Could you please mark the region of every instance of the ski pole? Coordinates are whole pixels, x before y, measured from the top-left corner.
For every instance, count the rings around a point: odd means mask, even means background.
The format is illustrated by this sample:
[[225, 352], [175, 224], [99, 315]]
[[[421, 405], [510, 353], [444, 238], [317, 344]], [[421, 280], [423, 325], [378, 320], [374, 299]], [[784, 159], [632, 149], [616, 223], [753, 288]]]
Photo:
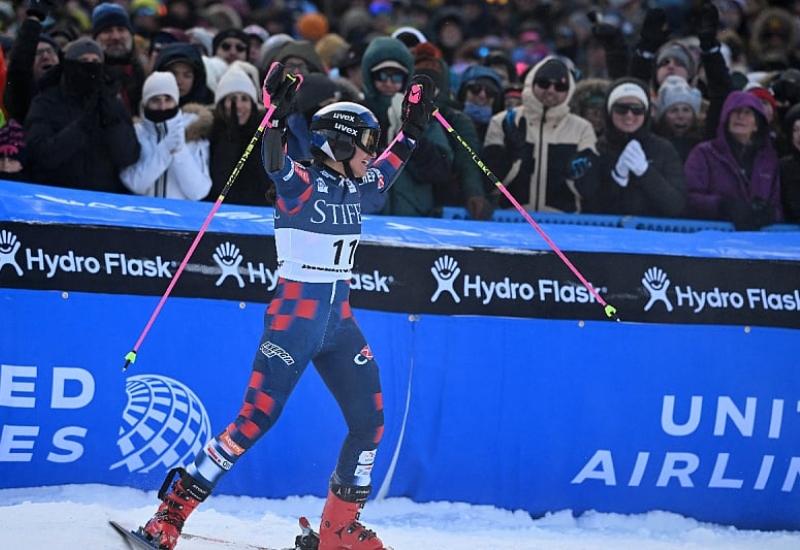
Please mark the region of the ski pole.
[[616, 308], [606, 302], [539, 225], [511, 194], [500, 180], [496, 177], [465, 140], [461, 137], [441, 114], [437, 108], [432, 113], [446, 131], [454, 137], [470, 154], [471, 158], [489, 179], [505, 196], [525, 219], [539, 234], [564, 263], [603, 307], [606, 316], [617, 321], [621, 320], [616, 313]]
[[[214, 216], [219, 209], [227, 194], [262, 135], [267, 127], [271, 127], [269, 121], [277, 106], [276, 104], [271, 104], [257, 129], [231, 173], [226, 183], [208, 214], [172, 278], [166, 290], [159, 301], [131, 351], [126, 354], [123, 372], [136, 361], [138, 351], [185, 268]], [[298, 87], [302, 82], [302, 76], [287, 73], [284, 78], [289, 78], [293, 83], [299, 80]], [[277, 69], [277, 63], [273, 63], [268, 72], [267, 77]]]

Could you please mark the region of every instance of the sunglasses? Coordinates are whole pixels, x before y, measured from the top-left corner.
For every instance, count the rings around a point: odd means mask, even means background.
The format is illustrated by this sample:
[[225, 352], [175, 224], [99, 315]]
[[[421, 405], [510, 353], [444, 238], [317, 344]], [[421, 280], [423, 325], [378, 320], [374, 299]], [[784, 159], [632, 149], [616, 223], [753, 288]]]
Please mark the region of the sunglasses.
[[546, 90], [553, 86], [557, 92], [564, 92], [568, 91], [569, 87], [568, 82], [554, 81], [547, 79], [542, 78], [534, 80], [534, 85], [544, 90]]
[[403, 84], [405, 80], [405, 74], [399, 71], [378, 70], [374, 75], [374, 80], [383, 82], [390, 81], [395, 84]]
[[483, 92], [487, 97], [492, 98], [496, 97], [498, 94], [497, 90], [488, 85], [477, 83], [471, 83], [466, 86], [466, 91], [476, 96]]
[[222, 42], [219, 47], [224, 51], [229, 51], [233, 49], [240, 53], [246, 51], [247, 46], [239, 42]]
[[644, 106], [636, 104], [619, 103], [615, 103], [612, 107], [612, 112], [621, 116], [625, 115], [629, 112], [636, 116], [643, 116], [647, 110]]

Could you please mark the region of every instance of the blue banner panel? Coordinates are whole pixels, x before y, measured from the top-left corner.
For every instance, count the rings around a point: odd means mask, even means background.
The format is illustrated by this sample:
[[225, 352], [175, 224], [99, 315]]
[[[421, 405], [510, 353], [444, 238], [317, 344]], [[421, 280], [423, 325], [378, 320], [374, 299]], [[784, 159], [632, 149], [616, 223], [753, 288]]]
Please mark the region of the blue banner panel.
[[462, 500], [525, 509], [536, 515], [563, 508], [629, 513], [658, 509], [673, 511], [701, 519], [752, 528], [798, 528], [800, 471], [800, 373], [795, 352], [796, 330], [671, 326], [503, 319], [461, 318], [457, 321], [429, 315], [421, 320], [413, 380], [411, 412], [393, 489], [420, 500]]
[[[110, 483], [148, 489], [158, 488], [169, 468], [188, 464], [206, 441], [234, 420], [242, 401], [262, 328], [264, 304], [175, 298], [170, 300], [140, 351], [138, 361], [123, 374], [124, 354], [129, 350], [155, 304], [157, 298], [2, 289], [0, 293], [0, 466], [0, 488], [72, 483]], [[238, 462], [219, 488], [223, 493], [273, 497], [302, 494], [324, 495], [347, 429], [337, 405], [310, 365], [274, 429]], [[394, 365], [410, 361], [403, 341], [410, 328], [404, 316], [359, 311], [358, 319], [382, 328], [372, 332], [370, 343], [382, 372], [386, 426], [383, 447], [392, 450], [401, 419], [408, 382], [405, 368], [386, 369], [382, 364], [384, 352]], [[391, 453], [379, 453], [374, 472], [380, 477], [386, 469]]]

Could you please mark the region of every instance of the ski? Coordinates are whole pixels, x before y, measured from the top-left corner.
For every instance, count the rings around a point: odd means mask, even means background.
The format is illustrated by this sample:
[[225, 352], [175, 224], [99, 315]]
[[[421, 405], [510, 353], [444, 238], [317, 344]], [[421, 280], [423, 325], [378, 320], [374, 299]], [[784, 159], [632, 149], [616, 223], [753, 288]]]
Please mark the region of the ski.
[[[302, 533], [296, 537], [294, 547], [281, 549], [245, 543], [238, 543], [233, 541], [191, 533], [181, 533], [181, 539], [200, 541], [233, 549], [252, 550], [317, 550], [319, 539], [318, 535], [312, 530], [308, 521], [305, 517], [301, 517], [299, 521]], [[150, 541], [137, 531], [132, 530], [113, 520], [108, 520], [111, 527], [127, 542], [128, 546], [134, 550], [160, 550]]]

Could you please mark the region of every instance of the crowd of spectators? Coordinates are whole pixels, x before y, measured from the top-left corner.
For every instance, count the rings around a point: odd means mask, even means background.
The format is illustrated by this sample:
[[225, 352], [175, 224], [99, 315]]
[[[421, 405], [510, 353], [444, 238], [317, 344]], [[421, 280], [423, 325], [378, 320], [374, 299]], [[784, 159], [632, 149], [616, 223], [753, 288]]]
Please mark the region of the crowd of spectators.
[[[383, 147], [399, 132], [402, 95], [412, 75], [426, 73], [436, 84], [436, 106], [458, 135], [529, 211], [697, 218], [732, 221], [737, 229], [752, 230], [779, 222], [800, 223], [800, 0], [650, 0], [393, 0], [312, 2], [305, 0], [134, 0], [100, 4], [92, 0], [25, 0], [19, 4], [0, 0], [0, 98], [0, 178], [82, 189], [192, 200], [215, 201], [263, 117], [260, 83], [272, 61], [305, 77], [287, 125], [287, 150], [295, 160], [310, 160], [309, 124], [314, 111], [337, 100], [355, 101], [370, 108], [381, 122]], [[414, 157], [373, 213], [407, 216], [436, 216], [444, 206], [465, 206], [473, 219], [489, 219], [495, 209], [509, 207], [467, 148], [434, 121], [420, 139]], [[275, 194], [257, 155], [250, 155], [226, 200], [234, 204], [271, 205]]]

